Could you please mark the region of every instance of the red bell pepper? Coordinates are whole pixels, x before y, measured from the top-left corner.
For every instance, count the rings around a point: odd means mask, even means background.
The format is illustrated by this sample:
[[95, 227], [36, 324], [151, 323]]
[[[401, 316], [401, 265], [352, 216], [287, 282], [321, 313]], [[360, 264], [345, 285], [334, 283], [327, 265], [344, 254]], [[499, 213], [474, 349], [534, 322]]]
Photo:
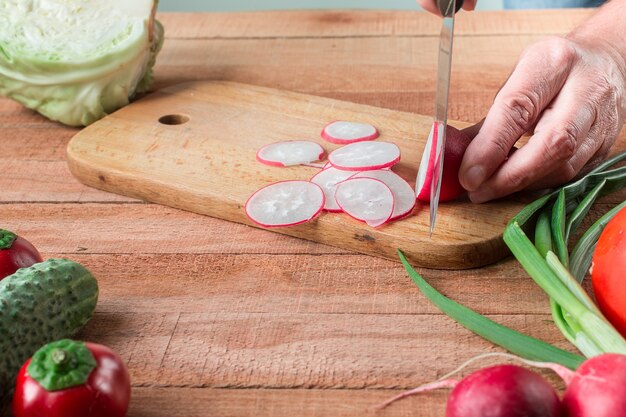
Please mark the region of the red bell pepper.
[[9, 231], [0, 228], [0, 280], [14, 273], [21, 268], [29, 267], [35, 264], [43, 261], [42, 257], [35, 247], [31, 243]]
[[13, 402], [13, 417], [124, 417], [127, 412], [131, 394], [130, 379], [126, 365], [118, 355], [106, 346], [69, 340], [62, 340], [45, 345], [23, 366], [18, 375]]

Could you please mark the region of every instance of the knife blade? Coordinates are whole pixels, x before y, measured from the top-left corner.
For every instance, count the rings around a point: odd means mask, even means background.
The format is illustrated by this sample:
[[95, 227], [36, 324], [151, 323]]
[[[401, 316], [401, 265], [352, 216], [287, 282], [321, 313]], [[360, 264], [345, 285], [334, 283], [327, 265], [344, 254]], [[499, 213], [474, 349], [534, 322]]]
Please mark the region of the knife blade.
[[432, 236], [435, 228], [440, 196], [443, 167], [443, 160], [446, 138], [447, 116], [451, 69], [455, 15], [462, 4], [463, 0], [438, 0], [437, 4], [443, 16], [443, 19], [439, 42], [437, 83], [436, 81], [436, 98], [434, 120], [423, 156], [417, 183], [419, 188], [419, 178], [427, 178], [426, 173], [430, 169], [432, 173], [430, 184], [423, 184], [430, 187], [430, 235]]

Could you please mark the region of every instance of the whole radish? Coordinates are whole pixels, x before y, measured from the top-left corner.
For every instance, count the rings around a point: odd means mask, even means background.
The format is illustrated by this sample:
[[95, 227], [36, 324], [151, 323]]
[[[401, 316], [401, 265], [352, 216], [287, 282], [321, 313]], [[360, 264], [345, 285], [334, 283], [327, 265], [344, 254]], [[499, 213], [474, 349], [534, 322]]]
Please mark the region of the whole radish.
[[14, 273], [19, 269], [28, 267], [38, 263], [43, 262], [41, 255], [31, 243], [25, 239], [16, 235], [8, 230], [0, 229], [0, 280], [1, 280]]
[[561, 403], [555, 389], [544, 379], [536, 373], [524, 368], [513, 365], [498, 365], [479, 370], [471, 374], [459, 382], [453, 390], [448, 400], [446, 410], [446, 417], [560, 417], [562, 413]]
[[626, 355], [616, 354], [603, 354], [587, 360], [576, 370], [565, 392], [563, 399], [563, 404], [567, 417], [617, 417], [626, 416]]
[[[449, 125], [446, 130], [446, 139], [441, 186], [440, 202], [453, 201], [466, 193], [460, 182], [459, 179], [459, 172], [465, 152], [471, 141], [471, 139], [463, 132]], [[426, 185], [431, 183], [433, 173], [435, 153], [432, 151], [428, 160], [429, 168], [425, 171], [425, 177], [418, 179], [417, 200], [424, 202], [430, 202], [430, 188]]]

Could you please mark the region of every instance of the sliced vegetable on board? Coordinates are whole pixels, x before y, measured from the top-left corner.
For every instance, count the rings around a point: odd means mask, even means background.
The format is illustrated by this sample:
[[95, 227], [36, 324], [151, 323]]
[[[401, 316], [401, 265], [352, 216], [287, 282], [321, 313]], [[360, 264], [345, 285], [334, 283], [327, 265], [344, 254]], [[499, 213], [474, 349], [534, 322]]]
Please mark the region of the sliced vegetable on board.
[[332, 152], [328, 158], [330, 163], [337, 169], [349, 171], [357, 171], [376, 170], [391, 167], [400, 161], [401, 152], [397, 145], [387, 142], [357, 142], [342, 147]]
[[390, 221], [392, 221], [403, 218], [411, 213], [416, 204], [415, 194], [413, 188], [401, 177], [392, 171], [388, 170], [378, 170], [374, 171], [367, 171], [356, 174], [353, 178], [372, 178], [381, 181], [388, 186], [392, 193], [394, 198], [394, 209]]
[[41, 346], [56, 340], [73, 336], [77, 332], [90, 320], [94, 312], [98, 297], [98, 284], [90, 272], [78, 263], [64, 259], [50, 259], [27, 268], [21, 268], [0, 282], [0, 327], [2, 358], [0, 362], [0, 398], [8, 393], [8, 387], [13, 386], [14, 379], [23, 363]]
[[267, 165], [279, 167], [285, 167], [312, 163], [323, 159], [326, 153], [322, 146], [315, 142], [307, 141], [284, 141], [266, 145], [259, 149], [257, 153], [257, 160], [262, 163]]
[[324, 210], [331, 212], [342, 212], [341, 208], [337, 203], [335, 196], [336, 189], [338, 184], [357, 174], [352, 171], [345, 171], [339, 170], [331, 166], [329, 166], [312, 177], [310, 181], [321, 187], [325, 195], [325, 199]]
[[22, 237], [16, 235], [8, 230], [0, 229], [0, 280], [1, 280], [14, 273], [19, 269], [31, 266], [35, 264], [43, 261], [42, 257], [35, 247], [28, 241]]
[[13, 401], [13, 417], [125, 417], [127, 412], [131, 395], [130, 377], [126, 365], [120, 357], [108, 347], [99, 344], [79, 342], [65, 339], [48, 344], [39, 349], [23, 366], [18, 374]]
[[311, 182], [294, 180], [275, 183], [260, 189], [249, 198], [245, 205], [246, 214], [252, 221], [264, 227], [281, 227], [298, 225], [309, 221], [316, 217], [323, 209], [325, 201], [324, 193], [318, 185]]
[[153, 0], [75, 0], [32, 2], [21, 0], [2, 0], [0, 6], [0, 94], [13, 99], [53, 120], [72, 126], [88, 125], [127, 104], [138, 93], [147, 91], [153, 80], [152, 69], [164, 38], [162, 25], [155, 19], [157, 2]]
[[344, 145], [357, 142], [374, 140], [379, 137], [379, 131], [372, 125], [365, 123], [342, 121], [336, 121], [327, 125], [323, 130], [321, 136], [326, 140], [332, 143]]
[[378, 227], [388, 222], [392, 216], [394, 211], [394, 197], [392, 191], [386, 184], [379, 180], [370, 178], [351, 178], [339, 184], [336, 189], [335, 198], [342, 211], [346, 213], [357, 220], [362, 221], [373, 227]]

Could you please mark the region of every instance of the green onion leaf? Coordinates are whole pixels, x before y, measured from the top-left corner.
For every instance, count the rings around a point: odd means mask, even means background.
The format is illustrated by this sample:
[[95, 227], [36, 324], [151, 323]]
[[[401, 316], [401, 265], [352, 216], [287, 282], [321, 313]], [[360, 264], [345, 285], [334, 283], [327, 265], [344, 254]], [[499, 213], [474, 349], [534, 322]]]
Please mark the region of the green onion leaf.
[[431, 286], [413, 269], [402, 252], [398, 249], [398, 254], [408, 274], [425, 296], [444, 313], [471, 331], [513, 353], [530, 360], [558, 363], [571, 369], [575, 369], [584, 361], [583, 357], [558, 348], [547, 343], [503, 326], [446, 297]]
[[559, 259], [563, 265], [567, 267], [569, 262], [568, 256], [568, 249], [565, 240], [565, 213], [566, 209], [565, 190], [561, 189], [552, 210], [552, 216], [551, 227], [553, 244]]
[[571, 263], [570, 270], [575, 279], [579, 282], [583, 281], [591, 265], [594, 250], [597, 242], [602, 232], [610, 220], [622, 209], [626, 207], [626, 200], [611, 210], [594, 223], [583, 235], [579, 240], [572, 251], [571, 256]]

